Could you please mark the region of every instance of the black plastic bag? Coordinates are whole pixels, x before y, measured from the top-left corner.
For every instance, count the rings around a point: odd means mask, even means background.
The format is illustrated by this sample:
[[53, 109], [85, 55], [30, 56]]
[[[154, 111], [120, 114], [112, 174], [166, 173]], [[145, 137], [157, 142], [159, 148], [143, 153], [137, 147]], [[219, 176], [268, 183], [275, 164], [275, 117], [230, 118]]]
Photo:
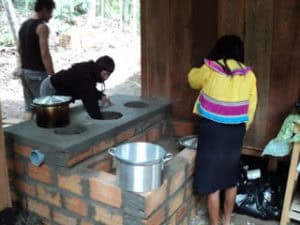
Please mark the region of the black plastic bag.
[[270, 174], [261, 177], [261, 178], [254, 180], [248, 180], [246, 173], [248, 168], [244, 166], [240, 174], [240, 178], [237, 186], [238, 188], [238, 192], [235, 203], [235, 208], [236, 212], [243, 214], [249, 215], [257, 218], [264, 219], [274, 219], [279, 220], [283, 203], [283, 195], [282, 186], [278, 183], [273, 181]]

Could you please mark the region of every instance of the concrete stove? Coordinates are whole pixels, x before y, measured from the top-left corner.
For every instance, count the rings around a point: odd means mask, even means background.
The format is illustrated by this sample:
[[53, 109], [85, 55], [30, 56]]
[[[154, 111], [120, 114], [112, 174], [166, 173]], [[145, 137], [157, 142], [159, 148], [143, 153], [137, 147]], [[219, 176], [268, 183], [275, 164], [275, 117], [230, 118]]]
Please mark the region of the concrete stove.
[[[79, 162], [76, 160], [73, 162], [74, 157], [88, 151], [90, 147], [98, 143], [102, 140], [116, 136], [134, 124], [142, 123], [155, 115], [168, 113], [170, 105], [170, 101], [166, 99], [148, 99], [132, 96], [117, 95], [110, 97], [114, 105], [103, 109], [105, 120], [95, 120], [89, 117], [82, 105], [71, 109], [70, 124], [63, 128], [44, 128], [38, 127], [34, 121], [24, 122], [14, 126], [6, 128], [5, 131], [7, 137], [14, 137], [14, 142], [21, 142], [30, 145], [35, 149], [37, 149], [44, 153], [46, 162], [49, 165], [66, 166], [70, 167]], [[88, 154], [85, 156], [89, 157], [94, 154]], [[93, 152], [96, 154], [99, 152]], [[86, 158], [84, 156], [82, 160]]]
[[[166, 99], [147, 99], [138, 97], [117, 95], [112, 97], [113, 106], [103, 109], [108, 120], [99, 121], [91, 119], [81, 105], [71, 109], [71, 122], [67, 127], [47, 129], [38, 127], [34, 121], [21, 123], [5, 129], [5, 136], [12, 195], [15, 202], [21, 202], [24, 208], [41, 217], [46, 225], [162, 225], [187, 225], [196, 212], [198, 204], [192, 193], [192, 178], [194, 163], [195, 151], [186, 149], [177, 154], [166, 166], [164, 172], [164, 181], [160, 188], [152, 192], [138, 193], [124, 191], [119, 186], [112, 157], [107, 153], [107, 149], [125, 142], [132, 142], [141, 141], [158, 143], [162, 137], [169, 137], [173, 130], [170, 113], [170, 101]], [[38, 149], [45, 154], [45, 162], [39, 167], [32, 165], [29, 158], [30, 154], [34, 149]], [[176, 152], [173, 148], [166, 151]]]

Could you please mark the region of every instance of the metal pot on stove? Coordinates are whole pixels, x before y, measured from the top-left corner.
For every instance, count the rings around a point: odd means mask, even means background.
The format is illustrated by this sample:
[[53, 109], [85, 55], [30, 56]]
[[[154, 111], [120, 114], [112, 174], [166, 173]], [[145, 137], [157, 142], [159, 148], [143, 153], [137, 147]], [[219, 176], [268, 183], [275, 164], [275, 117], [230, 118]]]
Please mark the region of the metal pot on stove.
[[35, 109], [36, 115], [36, 124], [40, 127], [46, 128], [63, 127], [69, 124], [70, 119], [69, 110], [69, 105], [71, 101], [72, 97], [68, 96], [50, 95], [52, 96], [45, 96], [33, 99], [33, 105]]
[[145, 192], [152, 191], [160, 187], [162, 183], [163, 176], [164, 164], [171, 159], [172, 159], [173, 155], [171, 153], [167, 153], [160, 145], [150, 143], [142, 142], [135, 142], [133, 143], [126, 143], [110, 149], [108, 151], [112, 156], [116, 158], [117, 166], [116, 172], [121, 188], [128, 191], [137, 192]]

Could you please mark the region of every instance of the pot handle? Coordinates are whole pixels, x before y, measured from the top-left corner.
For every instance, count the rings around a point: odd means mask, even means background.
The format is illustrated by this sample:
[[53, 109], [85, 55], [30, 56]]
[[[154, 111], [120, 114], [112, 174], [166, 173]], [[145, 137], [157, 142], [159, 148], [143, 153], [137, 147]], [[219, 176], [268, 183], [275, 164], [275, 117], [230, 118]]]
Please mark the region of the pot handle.
[[173, 154], [171, 153], [167, 153], [163, 158], [163, 163], [165, 163], [173, 158]]
[[116, 150], [117, 149], [113, 147], [108, 149], [108, 153], [114, 157], [115, 157], [116, 153], [115, 155]]

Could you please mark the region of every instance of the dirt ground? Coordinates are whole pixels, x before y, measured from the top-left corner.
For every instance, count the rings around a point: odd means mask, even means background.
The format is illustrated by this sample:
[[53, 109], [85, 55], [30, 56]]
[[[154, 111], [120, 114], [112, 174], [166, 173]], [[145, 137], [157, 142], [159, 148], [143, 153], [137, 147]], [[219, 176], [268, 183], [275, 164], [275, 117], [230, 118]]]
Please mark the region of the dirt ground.
[[[55, 71], [68, 68], [74, 63], [83, 61], [94, 60], [103, 55], [109, 55], [115, 60], [116, 68], [114, 72], [106, 83], [106, 95], [121, 94], [140, 95], [140, 36], [137, 31], [132, 32], [121, 30], [117, 25], [110, 21], [98, 21], [87, 26], [85, 17], [81, 17], [74, 21], [74, 25], [64, 33], [70, 37], [70, 40], [64, 39], [62, 33], [57, 31], [61, 22], [57, 20], [53, 19], [49, 22], [50, 32], [50, 51], [53, 59]], [[16, 59], [17, 53], [15, 47], [8, 47], [0, 46], [0, 90], [2, 117], [7, 119], [12, 118], [21, 119], [24, 108], [22, 86], [20, 80], [13, 77], [12, 73], [16, 67]], [[7, 27], [3, 30], [9, 31], [8, 25], [6, 21], [5, 13], [0, 9], [0, 23], [1, 27]], [[18, 18], [21, 22], [27, 18]]]

